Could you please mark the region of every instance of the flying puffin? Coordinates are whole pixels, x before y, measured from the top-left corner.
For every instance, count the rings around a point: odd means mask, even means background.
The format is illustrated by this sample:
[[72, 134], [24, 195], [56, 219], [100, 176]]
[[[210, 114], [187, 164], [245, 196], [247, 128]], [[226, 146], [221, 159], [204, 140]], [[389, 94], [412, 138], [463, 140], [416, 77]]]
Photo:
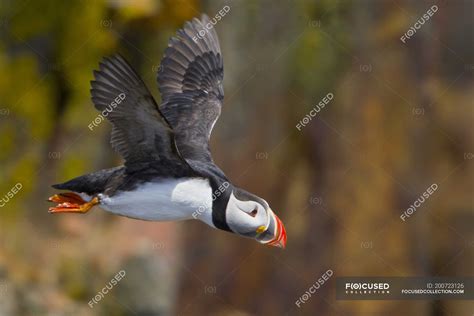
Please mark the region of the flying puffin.
[[[155, 221], [172, 221], [198, 219], [212, 227], [254, 239], [260, 243], [285, 248], [287, 238], [284, 224], [275, 214], [264, 199], [233, 185], [212, 159], [209, 144], [211, 132], [220, 114], [224, 95], [223, 86], [223, 60], [217, 35], [207, 16], [203, 15], [200, 20], [196, 18], [186, 23], [169, 42], [156, 77], [163, 102], [158, 105], [140, 77], [122, 56], [118, 55], [103, 59], [94, 75], [95, 80], [91, 81], [91, 92], [93, 105], [112, 123], [111, 145], [124, 160], [124, 165], [80, 176], [64, 183], [52, 185], [56, 189], [69, 191], [51, 196], [48, 200], [58, 205], [49, 209], [49, 213], [86, 213], [96, 205], [114, 214], [142, 220]], [[198, 37], [204, 30], [207, 34]]]

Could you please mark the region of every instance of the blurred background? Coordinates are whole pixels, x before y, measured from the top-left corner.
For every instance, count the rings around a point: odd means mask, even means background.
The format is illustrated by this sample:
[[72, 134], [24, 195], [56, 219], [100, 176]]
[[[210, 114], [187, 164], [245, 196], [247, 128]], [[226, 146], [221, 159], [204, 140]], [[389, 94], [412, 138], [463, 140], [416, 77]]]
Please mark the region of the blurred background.
[[[339, 276], [473, 276], [474, 90], [473, 1], [420, 1], [398, 0], [376, 1], [274, 1], [168, 0], [62, 1], [0, 0], [0, 315], [432, 315], [473, 315], [473, 301], [336, 301], [334, 281]], [[93, 171], [122, 164], [109, 145], [110, 126], [107, 122], [92, 130], [87, 126], [98, 115], [90, 102], [89, 83], [101, 57], [119, 52], [135, 67], [159, 101], [155, 78], [168, 38], [189, 19], [204, 12], [213, 17], [226, 6], [231, 9], [216, 25], [225, 61], [225, 105], [212, 137], [213, 157], [234, 183], [265, 198], [287, 226], [288, 244], [284, 251], [206, 227], [201, 222], [153, 223], [117, 217], [96, 209], [84, 215], [49, 215], [47, 199], [53, 192], [50, 185]], [[399, 216], [434, 182], [439, 188], [413, 215], [402, 221]], [[299, 307], [296, 302], [329, 269], [335, 274]], [[435, 4], [439, 10], [404, 42], [400, 38]], [[330, 92], [335, 97], [301, 128], [295, 127]], [[103, 298], [99, 293], [121, 270], [126, 274]]]

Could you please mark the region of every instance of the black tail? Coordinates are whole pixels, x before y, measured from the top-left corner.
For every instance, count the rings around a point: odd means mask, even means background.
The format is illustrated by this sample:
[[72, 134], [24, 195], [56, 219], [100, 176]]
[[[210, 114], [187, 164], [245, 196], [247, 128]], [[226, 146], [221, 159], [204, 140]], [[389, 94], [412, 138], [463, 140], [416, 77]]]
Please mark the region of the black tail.
[[53, 188], [61, 190], [69, 190], [75, 192], [81, 193], [85, 193], [89, 195], [94, 195], [105, 191], [107, 184], [111, 178], [120, 174], [124, 171], [124, 166], [120, 166], [114, 168], [106, 169], [95, 172], [77, 177], [66, 182], [52, 185]]

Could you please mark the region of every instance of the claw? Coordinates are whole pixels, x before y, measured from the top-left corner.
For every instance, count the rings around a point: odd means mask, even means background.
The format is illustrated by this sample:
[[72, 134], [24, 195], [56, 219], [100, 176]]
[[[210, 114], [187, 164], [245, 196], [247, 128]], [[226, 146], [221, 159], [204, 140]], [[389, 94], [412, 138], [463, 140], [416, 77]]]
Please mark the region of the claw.
[[50, 213], [63, 213], [67, 212], [74, 213], [84, 213], [88, 212], [91, 208], [99, 203], [99, 198], [95, 197], [89, 202], [84, 201], [80, 196], [74, 193], [64, 193], [52, 196], [48, 199], [49, 201], [59, 203], [56, 207], [50, 207], [49, 210]]
[[48, 201], [58, 203], [62, 203], [66, 202], [80, 204], [86, 203], [86, 201], [81, 198], [78, 194], [70, 192], [66, 192], [68, 193], [62, 193], [51, 196], [48, 200]]

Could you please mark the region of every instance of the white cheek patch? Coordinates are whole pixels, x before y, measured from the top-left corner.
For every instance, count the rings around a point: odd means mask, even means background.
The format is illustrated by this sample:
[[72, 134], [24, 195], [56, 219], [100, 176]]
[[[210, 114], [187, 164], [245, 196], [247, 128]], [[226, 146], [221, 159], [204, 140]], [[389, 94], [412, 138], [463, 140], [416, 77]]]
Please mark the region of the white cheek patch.
[[241, 201], [236, 198], [235, 197], [233, 193], [232, 192], [230, 200], [234, 200], [234, 205], [242, 211], [248, 213], [252, 212], [255, 208], [256, 205], [255, 202], [251, 201]]
[[[231, 230], [237, 233], [244, 234], [248, 233], [252, 233], [256, 231], [258, 227], [262, 226], [266, 226], [268, 223], [268, 217], [265, 210], [254, 201], [241, 201], [236, 198], [232, 192], [227, 205], [226, 214], [226, 219], [227, 223]], [[250, 213], [257, 207], [257, 213], [254, 218]]]

